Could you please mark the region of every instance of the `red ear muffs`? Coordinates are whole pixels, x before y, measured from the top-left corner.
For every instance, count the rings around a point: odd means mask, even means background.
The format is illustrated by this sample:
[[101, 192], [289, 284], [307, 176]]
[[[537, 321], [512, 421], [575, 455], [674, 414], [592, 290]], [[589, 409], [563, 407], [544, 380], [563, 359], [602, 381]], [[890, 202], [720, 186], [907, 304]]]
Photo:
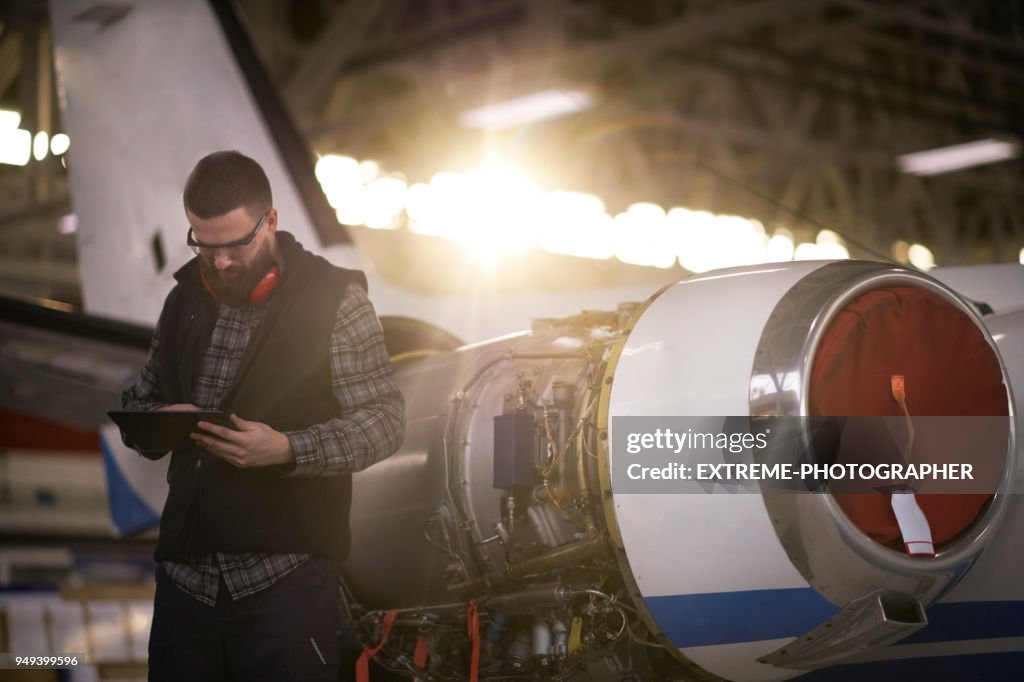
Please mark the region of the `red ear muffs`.
[[[251, 305], [258, 305], [266, 302], [277, 285], [279, 281], [279, 270], [277, 266], [273, 264], [253, 289], [250, 294], [249, 301]], [[217, 298], [205, 277], [204, 273], [200, 270], [200, 275], [202, 283], [207, 292], [214, 298]]]
[[271, 266], [254, 288], [250, 295], [250, 304], [257, 305], [266, 302], [277, 285], [279, 280], [279, 271], [276, 265]]

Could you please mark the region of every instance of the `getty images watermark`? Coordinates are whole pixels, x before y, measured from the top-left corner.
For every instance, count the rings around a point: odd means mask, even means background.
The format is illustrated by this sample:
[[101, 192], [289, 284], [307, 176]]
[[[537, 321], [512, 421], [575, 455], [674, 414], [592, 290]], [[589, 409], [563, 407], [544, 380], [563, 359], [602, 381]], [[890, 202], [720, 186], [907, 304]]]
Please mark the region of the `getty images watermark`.
[[841, 416], [833, 417], [760, 417], [738, 416], [667, 417], [612, 417], [611, 462], [613, 490], [618, 493], [777, 493], [794, 492], [863, 493], [903, 491], [952, 494], [986, 494], [1019, 491], [1006, 489], [1004, 470], [1010, 453], [1011, 417], [1004, 416], [888, 417]]

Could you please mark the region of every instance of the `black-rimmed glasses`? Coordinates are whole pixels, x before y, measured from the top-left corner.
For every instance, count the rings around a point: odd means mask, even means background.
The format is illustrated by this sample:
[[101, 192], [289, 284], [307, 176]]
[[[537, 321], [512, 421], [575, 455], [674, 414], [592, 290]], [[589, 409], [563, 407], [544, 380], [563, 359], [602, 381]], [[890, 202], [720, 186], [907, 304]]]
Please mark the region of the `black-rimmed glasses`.
[[205, 258], [213, 258], [218, 251], [222, 253], [233, 260], [252, 244], [269, 213], [269, 209], [260, 218], [251, 232], [246, 236], [240, 239], [216, 245], [203, 243], [194, 238], [194, 229], [190, 225], [187, 237], [187, 245], [198, 255]]

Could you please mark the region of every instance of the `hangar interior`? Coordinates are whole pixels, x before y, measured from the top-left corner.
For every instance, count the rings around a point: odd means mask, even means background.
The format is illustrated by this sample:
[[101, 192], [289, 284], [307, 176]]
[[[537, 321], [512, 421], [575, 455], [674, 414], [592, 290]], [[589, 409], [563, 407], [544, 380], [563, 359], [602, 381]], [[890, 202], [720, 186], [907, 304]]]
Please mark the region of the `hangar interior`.
[[[401, 286], [421, 292], [537, 293], [624, 284], [657, 287], [711, 269], [781, 260], [846, 258], [895, 261], [926, 271], [934, 266], [1024, 262], [1024, 1], [716, 0], [238, 0], [233, 4], [270, 79], [315, 156], [315, 172], [338, 223], [320, 229], [347, 233], [374, 271]], [[104, 470], [96, 438], [69, 428], [63, 449], [33, 450], [32, 434], [53, 426], [10, 416], [15, 396], [5, 396], [0, 447], [0, 592], [7, 606], [1, 631], [12, 651], [38, 648], [41, 638], [65, 637], [63, 651], [87, 650], [109, 663], [95, 677], [144, 675], [153, 531], [120, 539], [109, 517]], [[82, 309], [75, 211], [67, 170], [75, 161], [75, 141], [64, 133], [47, 2], [40, 0], [0, 0], [0, 296], [46, 300], [70, 310]], [[82, 19], [101, 28], [131, 11], [132, 2], [83, 4]], [[968, 160], [930, 167], [914, 153], [957, 147]], [[45, 598], [21, 602], [13, 595], [27, 585], [52, 589]]]
[[[385, 276], [431, 292], [469, 286], [498, 290], [550, 290], [570, 283], [666, 282], [692, 271], [787, 256], [801, 244], [838, 243], [853, 257], [909, 262], [911, 244], [921, 265], [1019, 261], [1022, 245], [1020, 161], [1007, 160], [934, 175], [899, 170], [905, 154], [990, 139], [1020, 145], [1023, 9], [1018, 2], [887, 3], [868, 0], [727, 2], [531, 2], [524, 0], [293, 2], [246, 0], [238, 5], [266, 69], [314, 152], [345, 159], [320, 166], [326, 192], [369, 260]], [[3, 242], [2, 290], [76, 303], [77, 278], [72, 216], [65, 166], [75, 154], [55, 155], [66, 138], [41, 143], [41, 160], [23, 154], [25, 141], [10, 130], [61, 134], [45, 2], [7, 2], [0, 42], [0, 99], [12, 148], [25, 165], [0, 165]], [[556, 222], [566, 214], [592, 223], [582, 237]], [[753, 253], [714, 240], [720, 232], [751, 240]], [[720, 215], [750, 221], [705, 230]], [[451, 206], [450, 194], [478, 197], [472, 205]], [[689, 226], [690, 242], [677, 243]]]

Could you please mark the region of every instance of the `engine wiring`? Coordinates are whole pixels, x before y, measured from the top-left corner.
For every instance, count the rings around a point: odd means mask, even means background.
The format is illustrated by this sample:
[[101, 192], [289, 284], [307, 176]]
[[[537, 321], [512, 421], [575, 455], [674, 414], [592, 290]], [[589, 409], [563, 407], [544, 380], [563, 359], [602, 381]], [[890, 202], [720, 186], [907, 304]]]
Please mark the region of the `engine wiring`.
[[597, 400], [591, 396], [587, 404], [581, 414], [572, 432], [566, 437], [566, 441], [562, 445], [557, 454], [542, 473], [542, 478], [546, 481], [568, 451], [572, 442], [584, 427], [589, 420], [593, 411], [597, 405]]
[[[451, 559], [449, 585], [469, 583], [463, 597], [502, 584], [501, 601], [483, 604], [479, 631], [466, 634], [466, 602], [400, 610], [387, 641], [373, 660], [391, 672], [419, 680], [441, 682], [466, 679], [466, 652], [475, 639], [486, 635], [487, 649], [479, 671], [478, 680], [576, 680], [603, 664], [629, 670], [633, 664], [628, 642], [662, 648], [638, 635], [630, 622], [640, 616], [614, 589], [608, 589], [610, 564], [599, 555], [580, 554], [589, 582], [564, 585], [565, 567], [552, 560], [567, 547], [587, 550], [600, 540], [589, 497], [595, 418], [603, 385], [596, 385], [610, 345], [618, 338], [617, 334], [569, 352], [522, 353], [506, 350], [495, 356], [478, 355], [467, 378], [451, 396], [451, 406], [440, 435], [444, 500], [422, 524], [422, 535], [428, 545]], [[506, 410], [513, 395], [519, 395], [516, 407], [532, 411], [537, 442], [534, 495], [522, 497], [516, 507], [548, 506], [547, 516], [503, 531], [500, 522], [496, 534], [482, 538], [470, 512], [476, 502], [465, 497], [466, 462], [459, 460], [468, 416], [478, 408], [477, 386], [505, 362], [579, 360], [566, 382], [583, 393], [563, 393], [549, 403], [538, 392], [536, 378], [515, 367], [519, 393], [505, 393]], [[345, 592], [346, 617], [365, 641], [378, 641], [387, 610], [364, 610]], [[479, 548], [497, 542], [506, 549], [505, 574], [483, 568], [489, 559]], [[413, 649], [424, 646], [424, 636], [438, 648], [426, 660]], [[553, 580], [551, 596], [545, 596], [544, 582]], [[565, 374], [552, 374], [549, 379], [562, 381]], [[543, 533], [535, 524], [551, 524]], [[540, 366], [532, 374], [542, 376]], [[558, 544], [543, 540], [552, 536]]]

